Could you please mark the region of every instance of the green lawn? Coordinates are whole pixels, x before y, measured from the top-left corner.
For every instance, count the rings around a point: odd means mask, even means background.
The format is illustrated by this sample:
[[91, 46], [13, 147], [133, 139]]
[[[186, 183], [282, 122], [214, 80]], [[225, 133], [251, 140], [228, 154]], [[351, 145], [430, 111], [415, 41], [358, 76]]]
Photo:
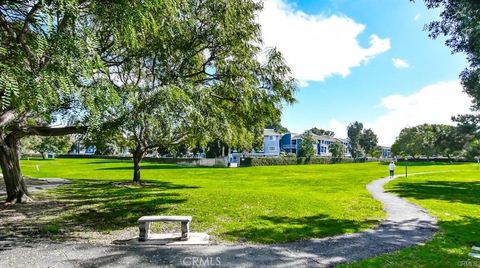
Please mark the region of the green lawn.
[[[150, 214], [193, 215], [192, 231], [206, 231], [217, 239], [261, 243], [285, 242], [344, 233], [357, 232], [374, 226], [385, 216], [380, 203], [372, 199], [365, 187], [368, 182], [387, 175], [387, 166], [380, 163], [254, 167], [248, 168], [189, 168], [166, 164], [142, 163], [142, 177], [146, 184], [142, 187], [119, 184], [130, 181], [132, 174], [131, 162], [126, 161], [91, 159], [58, 159], [54, 160], [23, 160], [22, 165], [24, 174], [33, 177], [59, 177], [72, 179], [73, 184], [35, 195], [39, 200], [54, 200], [63, 210], [47, 209], [36, 221], [49, 223], [46, 229], [67, 233], [71, 231], [112, 231], [136, 226], [136, 221], [140, 216]], [[424, 164], [409, 166], [409, 172], [467, 170], [471, 165]]]
[[424, 245], [402, 250], [396, 253], [386, 255], [376, 258], [362, 261], [343, 267], [476, 267], [480, 267], [480, 260], [467, 257], [473, 245], [480, 246], [480, 169], [478, 165], [471, 165], [457, 172], [421, 175], [395, 180], [387, 185], [387, 189], [425, 208], [433, 215], [439, 219], [440, 230], [433, 240]]

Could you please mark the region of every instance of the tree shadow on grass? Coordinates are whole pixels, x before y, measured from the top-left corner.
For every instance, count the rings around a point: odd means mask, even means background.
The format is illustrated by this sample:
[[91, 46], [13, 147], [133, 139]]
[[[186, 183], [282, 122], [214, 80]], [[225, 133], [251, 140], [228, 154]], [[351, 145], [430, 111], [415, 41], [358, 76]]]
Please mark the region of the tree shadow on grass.
[[245, 228], [231, 231], [224, 233], [227, 237], [241, 241], [248, 241], [260, 243], [267, 243], [288, 242], [308, 239], [311, 238], [318, 238], [340, 234], [357, 232], [364, 229], [372, 227], [381, 221], [373, 220], [358, 221], [332, 218], [325, 214], [319, 214], [314, 216], [307, 216], [298, 218], [282, 216], [260, 216], [255, 223]]
[[119, 159], [115, 160], [101, 160], [88, 162], [82, 163], [85, 164], [91, 165], [104, 164], [114, 164], [133, 163], [131, 159]]
[[0, 233], [4, 233], [4, 237], [0, 234], [0, 241], [5, 240], [20, 242], [45, 239], [51, 240], [72, 238], [71, 233], [76, 232], [101, 231], [113, 231], [136, 226], [138, 218], [145, 215], [166, 214], [176, 206], [186, 201], [181, 192], [185, 190], [191, 191], [200, 187], [165, 182], [147, 181], [142, 186], [126, 185], [120, 185], [110, 182], [94, 182], [86, 180], [75, 180], [72, 184], [40, 193], [36, 197], [36, 201], [25, 204], [18, 204], [4, 209], [0, 208]]
[[[197, 168], [194, 166], [178, 165], [174, 164], [151, 164], [149, 165], [143, 165], [141, 166], [141, 170], [149, 170], [176, 169], [180, 169]], [[110, 167], [100, 168], [95, 169], [97, 170], [132, 170], [133, 172], [133, 163], [129, 166]]]
[[[404, 162], [406, 161], [400, 160], [394, 164], [398, 167], [405, 167], [405, 165], [413, 167], [414, 166], [438, 166], [455, 165], [459, 165], [466, 164], [463, 162], [445, 162], [425, 161], [421, 161], [417, 162], [413, 161], [410, 161], [407, 163]], [[391, 163], [388, 161], [384, 161], [386, 162], [381, 162], [377, 163], [380, 165], [387, 166]]]
[[480, 182], [477, 181], [467, 182], [439, 181], [427, 181], [422, 183], [416, 182], [400, 182], [394, 185], [389, 191], [404, 197], [411, 197], [417, 199], [436, 199], [469, 204], [480, 204]]
[[181, 195], [181, 190], [192, 190], [200, 187], [172, 183], [168, 182], [149, 181], [145, 181], [142, 186], [130, 185], [119, 185], [114, 183], [104, 182], [100, 183], [82, 182], [68, 187], [58, 188], [53, 191], [58, 200], [64, 200], [67, 205], [71, 207], [73, 211], [61, 218], [67, 222], [70, 222], [95, 231], [106, 231], [120, 229], [127, 227], [135, 226], [139, 217], [147, 215], [163, 214], [173, 207], [186, 201]]

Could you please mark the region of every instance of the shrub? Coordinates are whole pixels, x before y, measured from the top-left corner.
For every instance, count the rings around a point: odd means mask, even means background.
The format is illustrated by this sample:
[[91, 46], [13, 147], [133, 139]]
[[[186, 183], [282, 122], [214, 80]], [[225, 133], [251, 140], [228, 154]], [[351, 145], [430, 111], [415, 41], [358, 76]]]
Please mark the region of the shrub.
[[285, 165], [291, 165], [314, 164], [320, 164], [341, 163], [350, 163], [354, 160], [350, 158], [343, 158], [345, 159], [340, 158], [322, 157], [280, 157], [247, 157], [242, 160], [240, 166], [262, 166]]

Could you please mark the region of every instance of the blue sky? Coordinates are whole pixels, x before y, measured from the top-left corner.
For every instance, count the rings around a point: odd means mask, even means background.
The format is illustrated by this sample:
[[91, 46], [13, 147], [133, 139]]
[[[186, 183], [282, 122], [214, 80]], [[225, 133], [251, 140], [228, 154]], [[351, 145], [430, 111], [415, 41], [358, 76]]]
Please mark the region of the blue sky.
[[295, 76], [302, 86], [296, 95], [298, 103], [284, 108], [282, 119], [282, 124], [294, 132], [300, 132], [313, 126], [334, 130], [340, 138], [346, 135], [346, 125], [354, 121], [359, 121], [370, 127], [379, 135], [380, 141], [383, 145], [390, 145], [403, 127], [426, 123], [452, 123], [449, 116], [468, 111], [469, 99], [462, 91], [458, 81], [458, 75], [467, 64], [463, 54], [452, 54], [449, 48], [445, 46], [443, 40], [432, 40], [423, 29], [425, 24], [438, 18], [439, 10], [427, 10], [422, 1], [411, 2], [407, 0], [289, 0], [266, 0], [264, 12], [259, 16], [262, 27], [264, 40], [267, 46], [276, 46], [283, 53]]

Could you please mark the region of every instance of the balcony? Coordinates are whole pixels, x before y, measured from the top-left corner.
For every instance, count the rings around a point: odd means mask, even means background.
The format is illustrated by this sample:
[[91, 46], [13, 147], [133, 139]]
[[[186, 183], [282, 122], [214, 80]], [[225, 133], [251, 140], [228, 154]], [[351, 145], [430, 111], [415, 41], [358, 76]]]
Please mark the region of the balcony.
[[288, 144], [284, 145], [283, 145], [280, 147], [284, 150], [287, 150], [296, 149], [296, 145]]

